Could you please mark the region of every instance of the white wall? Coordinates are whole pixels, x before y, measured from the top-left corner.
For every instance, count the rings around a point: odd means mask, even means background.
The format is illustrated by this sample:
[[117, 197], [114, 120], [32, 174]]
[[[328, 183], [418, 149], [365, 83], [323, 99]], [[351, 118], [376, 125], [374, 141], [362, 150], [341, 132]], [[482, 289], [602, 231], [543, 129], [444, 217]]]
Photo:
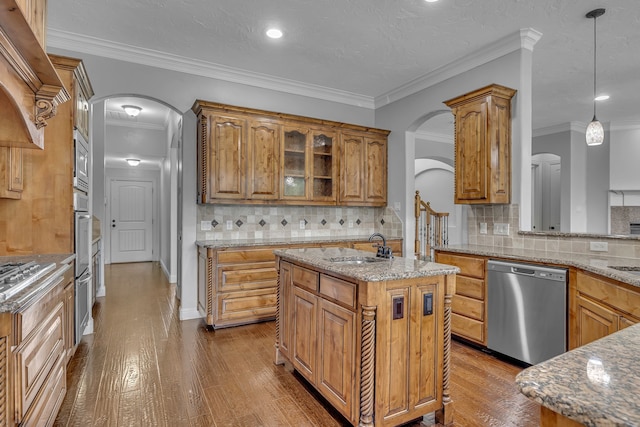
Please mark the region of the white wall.
[[616, 190], [640, 190], [640, 124], [634, 124], [628, 125], [612, 123], [609, 135], [610, 137], [610, 157], [609, 161], [610, 173], [610, 188]]
[[[399, 100], [376, 110], [376, 126], [391, 130], [389, 137], [389, 174], [388, 201], [391, 206], [398, 201], [401, 206], [400, 216], [406, 220], [405, 236], [412, 236], [415, 232], [415, 225], [413, 221], [413, 193], [415, 174], [414, 168], [415, 148], [415, 140], [407, 133], [413, 133], [423, 122], [426, 114], [446, 108], [444, 101], [493, 83], [519, 90], [512, 101], [512, 203], [520, 204], [521, 219], [524, 223], [524, 229], [530, 226], [530, 200], [521, 199], [521, 186], [527, 188], [525, 196], [529, 197], [530, 179], [531, 127], [531, 50], [520, 49]], [[408, 255], [414, 253], [410, 242], [405, 244], [405, 250]], [[522, 176], [522, 164], [526, 164], [526, 175]]]
[[[609, 168], [610, 160], [609, 156], [610, 138], [608, 123], [602, 123], [605, 127], [605, 138], [603, 144], [599, 146], [587, 147], [586, 177], [587, 195], [587, 224], [586, 228], [589, 233], [602, 234], [607, 234], [609, 229], [609, 197], [608, 190], [610, 189], [609, 180]], [[586, 145], [583, 137], [583, 145]]]
[[182, 263], [178, 270], [181, 319], [199, 317], [196, 304], [197, 292], [197, 254], [195, 245], [196, 225], [196, 117], [190, 109], [196, 99], [210, 101], [351, 123], [366, 126], [374, 126], [374, 110], [296, 95], [167, 70], [60, 49], [49, 49], [54, 53], [82, 59], [95, 92], [95, 99], [101, 99], [116, 94], [130, 94], [150, 97], [163, 102], [184, 113], [183, 124], [181, 161], [178, 167], [182, 172], [183, 189], [178, 208], [181, 212], [181, 231], [182, 241], [178, 242], [180, 252], [178, 256]]

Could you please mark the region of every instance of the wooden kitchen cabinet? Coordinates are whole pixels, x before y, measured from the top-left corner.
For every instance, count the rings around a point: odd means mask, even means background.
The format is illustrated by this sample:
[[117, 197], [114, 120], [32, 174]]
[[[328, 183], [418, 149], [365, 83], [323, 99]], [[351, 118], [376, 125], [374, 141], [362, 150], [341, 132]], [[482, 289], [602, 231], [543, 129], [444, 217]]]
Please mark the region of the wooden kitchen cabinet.
[[454, 200], [456, 204], [510, 204], [511, 188], [511, 124], [510, 103], [517, 90], [493, 84], [444, 102], [452, 109], [455, 119], [455, 189]]
[[461, 270], [456, 279], [456, 291], [452, 299], [452, 334], [483, 346], [487, 346], [487, 326], [486, 322], [487, 316], [485, 266], [485, 259], [481, 257], [469, 256], [436, 251], [435, 261], [439, 263], [457, 266]]
[[340, 159], [340, 193], [339, 204], [353, 205], [385, 206], [387, 194], [387, 142], [386, 137], [370, 137], [362, 134], [342, 132]]
[[[348, 241], [325, 244], [304, 243], [226, 248], [198, 247], [198, 309], [203, 315], [208, 326], [215, 329], [271, 320], [275, 318], [278, 297], [290, 301], [290, 295], [283, 296], [278, 294], [277, 277], [274, 250], [307, 247], [344, 247], [375, 252], [371, 242]], [[397, 256], [401, 256], [402, 239], [390, 239], [388, 243], [393, 248], [398, 248]], [[284, 346], [286, 352], [290, 344], [285, 342]]]
[[19, 199], [22, 197], [23, 185], [23, 149], [15, 147], [0, 147], [0, 198]]
[[640, 322], [640, 292], [629, 289], [619, 282], [579, 270], [576, 275], [576, 283], [575, 288], [570, 288], [573, 295], [569, 296], [575, 300], [575, 313], [570, 316], [570, 349], [584, 345], [636, 323]]
[[[437, 276], [414, 279], [402, 279], [379, 282], [363, 282], [345, 277], [339, 277], [307, 265], [298, 265], [296, 261], [280, 259], [280, 290], [277, 326], [276, 363], [284, 363], [285, 359], [337, 409], [353, 425], [395, 426], [405, 423], [440, 407], [443, 397], [443, 378], [439, 373], [443, 363], [444, 336], [441, 330], [444, 324], [445, 276]], [[423, 313], [425, 297], [432, 298], [433, 311], [429, 314]]]
[[[198, 203], [262, 204], [273, 203], [299, 205], [336, 205], [385, 206], [387, 198], [387, 131], [287, 114], [264, 111], [197, 100], [192, 107], [198, 118]], [[362, 144], [356, 148], [358, 153], [344, 154], [354, 147], [350, 142], [352, 136], [361, 139]], [[344, 148], [346, 134], [350, 135]]]

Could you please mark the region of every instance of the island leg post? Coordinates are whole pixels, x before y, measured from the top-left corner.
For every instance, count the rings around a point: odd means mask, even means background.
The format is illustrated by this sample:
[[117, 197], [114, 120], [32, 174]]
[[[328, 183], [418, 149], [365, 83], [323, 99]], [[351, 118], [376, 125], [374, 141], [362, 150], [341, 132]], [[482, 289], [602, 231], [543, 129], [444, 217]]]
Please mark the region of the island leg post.
[[358, 427], [373, 427], [374, 407], [375, 342], [375, 326], [376, 306], [362, 306], [362, 332], [361, 355], [360, 403], [360, 418]]
[[443, 401], [442, 408], [436, 412], [436, 419], [438, 423], [447, 426], [453, 423], [453, 404], [450, 394], [450, 388], [451, 350], [451, 308], [452, 296], [455, 292], [455, 275], [446, 275], [445, 280], [444, 313], [444, 340], [443, 363]]

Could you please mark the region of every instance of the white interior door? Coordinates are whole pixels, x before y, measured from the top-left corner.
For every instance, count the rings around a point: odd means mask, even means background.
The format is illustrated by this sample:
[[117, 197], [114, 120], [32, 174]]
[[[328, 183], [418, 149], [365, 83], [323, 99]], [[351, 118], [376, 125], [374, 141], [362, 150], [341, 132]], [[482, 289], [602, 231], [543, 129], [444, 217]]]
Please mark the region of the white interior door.
[[134, 181], [112, 180], [111, 185], [111, 222], [110, 226], [111, 234], [111, 263], [151, 261], [153, 256], [153, 183], [149, 181]]

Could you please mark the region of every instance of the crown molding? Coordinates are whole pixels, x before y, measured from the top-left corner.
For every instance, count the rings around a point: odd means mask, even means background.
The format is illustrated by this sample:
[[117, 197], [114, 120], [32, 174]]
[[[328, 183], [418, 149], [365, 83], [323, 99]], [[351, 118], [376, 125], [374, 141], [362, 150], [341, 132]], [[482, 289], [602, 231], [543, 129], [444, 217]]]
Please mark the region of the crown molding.
[[415, 131], [415, 138], [418, 139], [436, 142], [454, 144], [454, 135], [445, 134], [425, 131]]
[[464, 57], [460, 58], [429, 73], [415, 79], [401, 86], [375, 98], [375, 109], [391, 103], [462, 73], [515, 51], [521, 49], [533, 50], [533, 47], [542, 36], [542, 33], [532, 28], [522, 29], [495, 42], [479, 50]]
[[209, 62], [191, 59], [168, 53], [138, 47], [56, 29], [47, 28], [47, 46], [52, 47], [154, 67], [237, 83], [267, 89], [370, 109], [374, 109], [374, 101], [373, 97], [348, 92], [316, 85], [308, 84], [293, 80], [280, 78], [225, 66]]
[[640, 130], [640, 121], [636, 120], [619, 120], [615, 121], [610, 121], [610, 131], [627, 130]]
[[549, 135], [564, 132], [573, 131], [583, 133], [585, 133], [588, 124], [583, 122], [573, 121], [571, 122], [563, 123], [547, 127], [535, 129], [533, 130], [532, 135], [534, 137]]

